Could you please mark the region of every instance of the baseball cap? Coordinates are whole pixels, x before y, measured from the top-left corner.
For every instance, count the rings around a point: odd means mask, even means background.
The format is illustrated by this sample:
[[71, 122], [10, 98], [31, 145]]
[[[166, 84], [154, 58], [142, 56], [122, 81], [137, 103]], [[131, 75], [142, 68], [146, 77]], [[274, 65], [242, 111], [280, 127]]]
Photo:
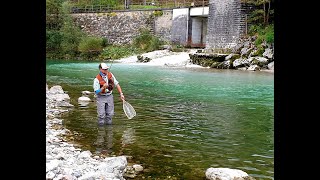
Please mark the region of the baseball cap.
[[106, 63], [102, 63], [100, 64], [102, 69], [108, 69], [109, 67], [109, 65], [108, 67]]

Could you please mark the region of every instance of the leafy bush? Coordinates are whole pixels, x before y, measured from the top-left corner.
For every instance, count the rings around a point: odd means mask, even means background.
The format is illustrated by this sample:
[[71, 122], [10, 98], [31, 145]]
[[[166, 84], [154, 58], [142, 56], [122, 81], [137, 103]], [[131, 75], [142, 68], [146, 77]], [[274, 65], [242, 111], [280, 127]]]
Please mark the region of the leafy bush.
[[140, 51], [135, 48], [130, 46], [120, 46], [112, 45], [114, 46], [109, 46], [105, 47], [100, 55], [99, 59], [118, 59], [130, 56], [135, 54], [139, 52]]
[[153, 50], [158, 50], [163, 43], [160, 39], [150, 33], [150, 31], [146, 29], [141, 29], [140, 31], [140, 35], [134, 38], [133, 43], [133, 45], [134, 47], [146, 52], [155, 51]]
[[154, 16], [157, 17], [162, 16], [163, 15], [163, 11], [161, 10], [155, 10], [153, 13]]
[[249, 33], [250, 35], [254, 35], [258, 37], [257, 38], [255, 41], [255, 45], [258, 45], [264, 42], [264, 41], [270, 44], [274, 42], [274, 26], [275, 25], [271, 24], [265, 27], [261, 25], [254, 25], [250, 26]]
[[79, 44], [78, 49], [81, 53], [81, 55], [87, 58], [91, 59], [101, 53], [102, 49], [103, 49], [102, 44], [103, 46], [103, 40], [102, 38], [94, 37], [85, 37], [84, 39], [83, 37]]
[[109, 45], [108, 39], [103, 37], [102, 40], [102, 46], [103, 48], [107, 46], [108, 45]]
[[172, 47], [172, 51], [175, 52], [182, 52], [186, 49], [181, 45], [177, 44], [173, 44]]
[[266, 27], [265, 35], [265, 39], [267, 43], [273, 43], [274, 41], [274, 25], [272, 24]]
[[62, 40], [62, 37], [59, 31], [51, 30], [46, 30], [46, 51], [59, 51], [60, 49], [60, 44]]

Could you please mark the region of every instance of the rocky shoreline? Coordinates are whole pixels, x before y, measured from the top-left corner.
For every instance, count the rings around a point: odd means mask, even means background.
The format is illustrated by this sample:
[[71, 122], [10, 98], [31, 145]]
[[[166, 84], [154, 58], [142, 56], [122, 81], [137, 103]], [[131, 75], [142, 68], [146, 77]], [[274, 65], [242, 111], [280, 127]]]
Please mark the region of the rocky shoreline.
[[181, 52], [173, 52], [171, 45], [163, 49], [165, 50], [158, 50], [146, 53], [136, 56], [132, 56], [116, 60], [117, 62], [126, 63], [139, 63], [149, 65], [171, 66], [174, 67], [200, 67], [204, 68], [225, 69], [230, 69], [246, 71], [261, 71], [273, 73], [274, 71], [274, 51], [273, 44], [269, 44], [265, 42], [258, 45], [255, 44], [256, 36], [252, 36], [244, 39], [240, 42], [234, 47], [230, 49], [217, 49], [214, 51], [210, 49], [186, 49]]

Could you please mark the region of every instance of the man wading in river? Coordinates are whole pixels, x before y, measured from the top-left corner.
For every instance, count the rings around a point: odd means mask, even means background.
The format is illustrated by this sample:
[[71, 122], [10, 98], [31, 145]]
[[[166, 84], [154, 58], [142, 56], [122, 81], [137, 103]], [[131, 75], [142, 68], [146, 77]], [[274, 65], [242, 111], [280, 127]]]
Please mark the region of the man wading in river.
[[112, 124], [112, 117], [114, 114], [114, 101], [113, 94], [112, 94], [114, 86], [116, 86], [118, 91], [120, 95], [121, 100], [124, 100], [125, 98], [122, 92], [122, 90], [118, 82], [115, 77], [112, 73], [108, 71], [109, 67], [104, 63], [100, 63], [102, 64], [99, 64], [99, 69], [100, 71], [98, 75], [94, 78], [93, 87], [94, 91], [97, 96], [96, 99], [98, 118], [98, 124], [101, 125], [108, 124]]

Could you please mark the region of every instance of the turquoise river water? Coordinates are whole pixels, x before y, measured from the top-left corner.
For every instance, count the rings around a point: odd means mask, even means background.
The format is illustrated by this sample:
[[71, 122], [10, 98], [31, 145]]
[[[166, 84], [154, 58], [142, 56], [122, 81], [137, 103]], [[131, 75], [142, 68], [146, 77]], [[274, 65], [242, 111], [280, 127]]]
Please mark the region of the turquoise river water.
[[99, 71], [97, 62], [47, 61], [46, 66], [46, 80], [49, 88], [53, 85], [60, 85], [69, 95], [74, 108], [62, 118], [64, 126], [75, 134], [75, 142], [80, 145], [82, 149], [89, 150], [94, 154], [115, 155], [127, 155], [131, 157], [128, 162], [140, 164], [146, 169], [136, 179], [205, 179], [205, 170], [211, 167], [224, 167], [243, 170], [256, 179], [274, 179], [274, 74], [266, 72], [252, 72], [232, 70], [219, 70], [215, 69], [155, 66], [140, 64], [113, 63], [110, 70], [115, 75], [123, 90], [126, 100], [134, 107], [137, 114], [133, 119], [128, 119], [124, 114], [118, 92], [114, 89], [115, 113], [112, 125], [99, 128], [97, 124], [97, 114], [94, 100], [85, 106], [77, 103], [82, 91], [92, 91], [93, 79]]

